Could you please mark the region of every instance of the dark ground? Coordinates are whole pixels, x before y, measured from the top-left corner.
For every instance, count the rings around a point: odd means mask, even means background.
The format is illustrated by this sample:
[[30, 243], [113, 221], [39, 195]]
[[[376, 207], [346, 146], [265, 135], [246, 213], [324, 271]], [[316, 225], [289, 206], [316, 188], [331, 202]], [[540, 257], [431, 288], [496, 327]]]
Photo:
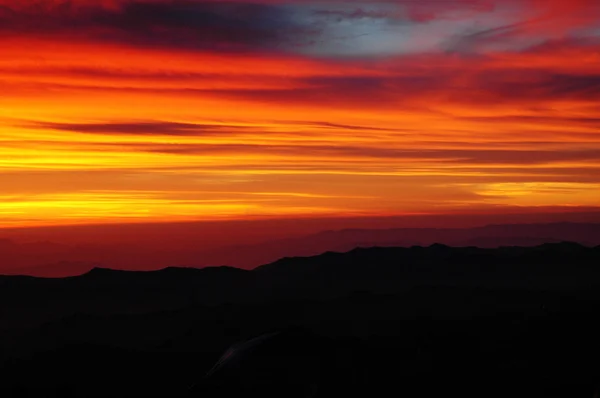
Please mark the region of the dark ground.
[[[287, 259], [250, 271], [222, 268], [198, 270], [171, 269], [150, 273], [132, 273], [97, 269], [81, 277], [53, 280], [0, 276], [0, 397], [187, 397], [191, 396], [366, 397], [537, 397], [592, 398], [600, 385], [600, 249], [564, 243], [530, 248], [479, 249], [471, 248], [456, 249], [438, 245], [425, 248], [397, 249], [359, 249], [345, 254], [327, 253], [319, 257]], [[280, 332], [250, 354], [240, 349], [226, 365], [205, 377], [230, 345], [275, 331]]]

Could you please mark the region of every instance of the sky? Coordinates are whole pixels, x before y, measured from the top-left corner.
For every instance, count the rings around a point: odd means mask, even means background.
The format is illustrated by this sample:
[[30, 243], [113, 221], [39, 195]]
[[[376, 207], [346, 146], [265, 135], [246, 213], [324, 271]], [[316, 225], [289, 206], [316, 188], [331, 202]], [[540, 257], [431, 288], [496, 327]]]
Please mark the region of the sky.
[[595, 0], [418, 0], [297, 2], [269, 0], [227, 2], [183, 0], [0, 0], [0, 226], [23, 227], [79, 224], [320, 217], [381, 217], [411, 215], [571, 213], [596, 211], [600, 202], [600, 3]]

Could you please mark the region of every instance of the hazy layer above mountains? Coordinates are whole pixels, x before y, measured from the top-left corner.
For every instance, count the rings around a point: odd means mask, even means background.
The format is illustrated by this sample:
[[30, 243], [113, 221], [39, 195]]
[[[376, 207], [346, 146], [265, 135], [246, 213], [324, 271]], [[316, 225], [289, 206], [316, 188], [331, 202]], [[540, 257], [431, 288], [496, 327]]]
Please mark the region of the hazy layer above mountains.
[[210, 244], [201, 236], [196, 239], [181, 240], [167, 231], [150, 242], [132, 237], [121, 244], [64, 244], [52, 242], [31, 242], [25, 243], [7, 239], [0, 240], [0, 274], [14, 274], [50, 277], [59, 277], [83, 274], [95, 267], [131, 270], [153, 270], [169, 267], [200, 267], [224, 265], [248, 269], [271, 262], [283, 257], [316, 255], [328, 251], [346, 251], [358, 247], [407, 247], [419, 245], [426, 246], [437, 243], [455, 246], [474, 246], [488, 248], [507, 246], [529, 246], [566, 241], [575, 242], [588, 246], [600, 245], [600, 224], [572, 223], [553, 223], [549, 224], [528, 224], [494, 225], [471, 228], [405, 228], [383, 229], [344, 229], [282, 239], [269, 239], [263, 242], [243, 243], [252, 240], [253, 231], [247, 231], [249, 238], [236, 244]]
[[342, 296], [355, 292], [396, 293], [416, 287], [443, 287], [476, 289], [573, 290], [584, 291], [600, 285], [600, 246], [588, 247], [575, 243], [563, 242], [530, 247], [507, 247], [492, 249], [469, 247], [458, 248], [437, 244], [426, 247], [414, 246], [409, 248], [391, 247], [358, 248], [344, 253], [330, 252], [308, 257], [287, 257], [251, 270], [246, 270], [230, 267], [210, 267], [199, 269], [170, 267], [161, 270], [144, 272], [95, 268], [80, 276], [51, 279], [16, 276], [0, 276], [0, 284], [5, 301], [13, 303], [12, 310], [43, 296], [46, 303], [56, 299], [68, 307], [90, 308], [88, 299], [100, 307], [111, 306], [111, 302], [122, 301], [131, 306], [169, 306], [175, 302], [181, 305], [192, 303], [205, 305], [240, 301], [244, 302], [296, 298], [305, 299]]

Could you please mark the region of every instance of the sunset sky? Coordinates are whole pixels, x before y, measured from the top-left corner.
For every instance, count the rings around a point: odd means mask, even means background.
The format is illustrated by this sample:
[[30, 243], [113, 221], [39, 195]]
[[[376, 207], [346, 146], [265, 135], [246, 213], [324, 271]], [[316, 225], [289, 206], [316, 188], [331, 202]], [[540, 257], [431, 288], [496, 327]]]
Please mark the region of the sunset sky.
[[0, 0], [0, 225], [11, 227], [108, 222], [206, 220], [271, 217], [372, 216], [428, 214], [595, 211], [600, 203], [600, 1], [594, 0], [449, 0], [329, 1], [325, 2], [260, 0], [231, 2], [183, 0]]

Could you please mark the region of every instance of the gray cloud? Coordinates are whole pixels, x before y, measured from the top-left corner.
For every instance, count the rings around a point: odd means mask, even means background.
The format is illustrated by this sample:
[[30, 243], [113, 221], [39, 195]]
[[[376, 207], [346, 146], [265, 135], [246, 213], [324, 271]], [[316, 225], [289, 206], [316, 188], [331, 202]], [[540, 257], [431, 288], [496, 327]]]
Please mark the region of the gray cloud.
[[36, 34], [61, 34], [77, 32], [78, 36], [121, 42], [127, 42], [142, 46], [157, 46], [203, 48], [236, 51], [272, 49], [304, 41], [315, 31], [295, 17], [294, 8], [281, 4], [174, 0], [160, 1], [134, 0], [121, 2], [119, 7], [109, 8], [100, 3], [90, 3], [85, 8], [72, 0], [59, 2], [48, 2], [45, 7], [27, 2], [4, 5], [0, 12], [0, 32], [5, 35]]

